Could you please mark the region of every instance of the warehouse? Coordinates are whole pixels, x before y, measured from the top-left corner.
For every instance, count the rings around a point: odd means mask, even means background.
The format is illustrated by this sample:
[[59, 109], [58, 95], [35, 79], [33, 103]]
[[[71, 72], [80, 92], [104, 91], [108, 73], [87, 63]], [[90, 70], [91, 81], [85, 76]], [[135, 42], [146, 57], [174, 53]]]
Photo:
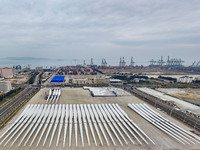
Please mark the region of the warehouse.
[[65, 77], [66, 76], [54, 76], [54, 78], [50, 81], [53, 82], [63, 82]]

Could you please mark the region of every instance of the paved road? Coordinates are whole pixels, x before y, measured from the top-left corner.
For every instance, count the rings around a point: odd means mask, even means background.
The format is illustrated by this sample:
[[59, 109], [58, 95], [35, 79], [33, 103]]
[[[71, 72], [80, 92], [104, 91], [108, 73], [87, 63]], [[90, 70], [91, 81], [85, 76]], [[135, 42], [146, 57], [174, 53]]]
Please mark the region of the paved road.
[[39, 83], [39, 77], [41, 73], [42, 75], [42, 72], [40, 72], [35, 78], [35, 80], [33, 84], [34, 85], [38, 85]]
[[11, 101], [1, 108], [0, 109], [0, 125], [10, 117], [17, 109], [27, 101], [27, 96], [28, 98], [30, 94], [31, 95], [35, 90], [34, 88], [27, 88], [20, 93], [19, 94], [19, 95], [11, 100]]

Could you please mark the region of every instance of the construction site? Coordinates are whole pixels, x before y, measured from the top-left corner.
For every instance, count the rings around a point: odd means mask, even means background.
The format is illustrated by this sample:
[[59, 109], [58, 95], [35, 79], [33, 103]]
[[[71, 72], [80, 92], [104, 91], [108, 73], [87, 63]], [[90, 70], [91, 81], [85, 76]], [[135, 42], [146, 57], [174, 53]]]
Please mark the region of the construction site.
[[[70, 147], [73, 149], [81, 149], [84, 147], [87, 149], [121, 149], [197, 149], [200, 145], [200, 139], [197, 135], [192, 133], [192, 129], [179, 121], [160, 111], [126, 91], [116, 88], [112, 89], [90, 88], [86, 87], [84, 88], [55, 88], [53, 91], [48, 88], [43, 88], [21, 109], [17, 113], [0, 131], [1, 139], [0, 138], [1, 149], [56, 149], [62, 149]], [[151, 120], [145, 113], [145, 111], [151, 111], [152, 115], [158, 115], [155, 119], [151, 118]], [[162, 124], [163, 118], [167, 124]], [[147, 107], [144, 110], [139, 107]], [[113, 91], [110, 94], [107, 90]], [[143, 104], [140, 106], [134, 104], [136, 104]]]

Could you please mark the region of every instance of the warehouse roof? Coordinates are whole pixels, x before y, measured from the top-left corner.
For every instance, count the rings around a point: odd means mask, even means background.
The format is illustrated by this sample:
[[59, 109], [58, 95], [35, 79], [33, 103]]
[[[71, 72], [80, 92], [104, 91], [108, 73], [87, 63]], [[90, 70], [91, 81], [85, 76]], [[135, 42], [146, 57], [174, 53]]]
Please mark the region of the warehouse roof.
[[53, 82], [63, 82], [65, 77], [66, 76], [54, 76], [54, 78], [50, 81]]

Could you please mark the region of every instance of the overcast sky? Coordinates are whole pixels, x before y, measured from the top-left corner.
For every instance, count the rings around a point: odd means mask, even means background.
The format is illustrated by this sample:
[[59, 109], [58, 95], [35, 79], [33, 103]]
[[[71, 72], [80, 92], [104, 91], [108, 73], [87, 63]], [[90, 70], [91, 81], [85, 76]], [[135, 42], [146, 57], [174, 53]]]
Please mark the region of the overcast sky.
[[200, 0], [0, 0], [0, 57], [37, 57], [69, 59], [89, 60], [92, 56], [97, 61], [100, 61], [102, 57], [107, 59], [108, 63], [118, 63], [120, 56], [124, 56], [128, 63], [132, 55], [137, 64], [147, 62], [151, 59], [159, 59], [162, 54], [166, 60], [168, 54], [172, 57], [182, 58], [186, 63], [191, 63], [195, 60], [200, 60]]

